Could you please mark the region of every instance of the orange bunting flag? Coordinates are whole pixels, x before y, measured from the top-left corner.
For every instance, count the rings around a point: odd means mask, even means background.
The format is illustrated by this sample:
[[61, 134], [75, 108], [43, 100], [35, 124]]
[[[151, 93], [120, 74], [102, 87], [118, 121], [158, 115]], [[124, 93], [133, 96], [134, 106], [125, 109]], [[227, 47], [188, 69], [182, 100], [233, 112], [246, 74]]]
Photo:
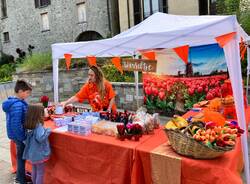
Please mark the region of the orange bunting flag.
[[215, 38], [220, 47], [222, 48], [229, 42], [233, 39], [236, 34], [236, 32], [233, 32], [219, 36]]
[[150, 52], [146, 52], [142, 53], [142, 55], [150, 60], [155, 60], [155, 56], [156, 58], [155, 53], [156, 52], [151, 51]]
[[117, 69], [123, 74], [123, 71], [121, 63], [121, 58], [119, 57], [114, 57], [113, 59], [112, 57], [112, 62]]
[[97, 66], [96, 61], [96, 57], [94, 56], [87, 56], [87, 58], [89, 66]]
[[72, 54], [64, 54], [65, 62], [66, 62], [66, 66], [67, 70], [69, 70], [71, 62]]
[[240, 56], [241, 60], [243, 60], [247, 49], [246, 44], [245, 46], [244, 41], [242, 37], [241, 36], [240, 49]]
[[241, 60], [243, 60], [246, 52], [247, 48], [245, 45], [244, 47], [240, 54], [241, 54]]
[[244, 41], [242, 37], [241, 36], [240, 49], [241, 51], [244, 47]]
[[184, 45], [186, 46], [182, 46], [174, 48], [173, 49], [176, 53], [182, 60], [185, 64], [188, 64], [188, 60], [189, 50], [189, 45]]

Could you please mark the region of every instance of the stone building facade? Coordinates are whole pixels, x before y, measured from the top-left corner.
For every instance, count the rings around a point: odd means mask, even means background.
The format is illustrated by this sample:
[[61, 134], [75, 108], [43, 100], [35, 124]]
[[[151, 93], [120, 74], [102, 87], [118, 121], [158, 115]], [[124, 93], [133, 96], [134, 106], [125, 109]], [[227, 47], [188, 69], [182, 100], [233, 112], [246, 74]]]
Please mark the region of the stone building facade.
[[55, 43], [81, 41], [104, 38], [117, 34], [119, 31], [119, 23], [117, 18], [118, 12], [118, 4], [117, 0], [22, 0], [1, 0], [1, 18], [0, 22], [1, 44], [1, 49], [3, 52], [17, 56], [16, 49], [19, 48], [26, 52], [29, 44], [35, 47], [34, 52], [44, 52], [51, 51], [51, 44]]

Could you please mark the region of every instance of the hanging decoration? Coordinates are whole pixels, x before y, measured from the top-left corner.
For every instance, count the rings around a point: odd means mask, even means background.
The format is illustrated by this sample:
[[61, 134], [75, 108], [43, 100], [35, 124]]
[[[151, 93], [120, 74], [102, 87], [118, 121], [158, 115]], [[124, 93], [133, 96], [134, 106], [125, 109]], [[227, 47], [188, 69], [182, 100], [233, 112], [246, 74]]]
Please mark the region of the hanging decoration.
[[186, 45], [182, 46], [174, 48], [173, 49], [176, 53], [182, 60], [185, 64], [188, 64], [189, 48], [189, 45]]
[[67, 70], [69, 70], [71, 62], [72, 54], [71, 54], [65, 53], [67, 54], [64, 54], [65, 61]]
[[247, 48], [245, 45], [242, 50], [240, 52], [241, 56], [241, 60], [243, 60], [246, 52]]
[[241, 36], [240, 49], [240, 56], [241, 60], [243, 60], [247, 49], [247, 47], [244, 42], [243, 38]]
[[122, 75], [123, 73], [123, 71], [121, 63], [121, 58], [119, 57], [114, 57], [113, 59], [112, 57], [112, 62], [114, 65], [118, 70], [119, 71], [120, 71]]
[[155, 52], [151, 51], [149, 52], [142, 52], [142, 55], [148, 59], [151, 60], [155, 60], [156, 56], [155, 57]]
[[87, 56], [87, 59], [89, 66], [97, 66], [96, 61], [96, 57], [94, 56]]
[[222, 48], [235, 37], [236, 33], [237, 32], [233, 32], [219, 36], [215, 38], [220, 47]]

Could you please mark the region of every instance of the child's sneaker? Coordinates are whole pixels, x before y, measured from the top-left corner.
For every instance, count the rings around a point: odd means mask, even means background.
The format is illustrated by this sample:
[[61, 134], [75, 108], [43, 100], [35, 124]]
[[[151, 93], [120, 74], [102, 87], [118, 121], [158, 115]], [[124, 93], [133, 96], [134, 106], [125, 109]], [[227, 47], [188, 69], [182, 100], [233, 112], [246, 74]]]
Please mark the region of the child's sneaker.
[[14, 180], [13, 184], [20, 184], [20, 182], [16, 179], [18, 178], [14, 178]]

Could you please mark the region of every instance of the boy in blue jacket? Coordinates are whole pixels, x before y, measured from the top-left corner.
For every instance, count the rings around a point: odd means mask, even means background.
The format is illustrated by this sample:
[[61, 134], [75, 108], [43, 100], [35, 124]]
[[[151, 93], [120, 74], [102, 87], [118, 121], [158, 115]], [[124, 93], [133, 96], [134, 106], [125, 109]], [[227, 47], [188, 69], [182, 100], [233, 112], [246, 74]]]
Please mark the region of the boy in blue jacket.
[[24, 126], [25, 115], [27, 110], [28, 105], [24, 100], [30, 96], [31, 95], [32, 87], [28, 83], [23, 80], [18, 80], [16, 83], [14, 90], [15, 92], [15, 97], [8, 97], [8, 99], [7, 100], [3, 102], [2, 106], [3, 110], [6, 114], [6, 118], [7, 132], [8, 137], [15, 142], [17, 151], [17, 171], [16, 173], [17, 177], [17, 181], [22, 184], [26, 184], [25, 177], [25, 160], [22, 159], [23, 154], [25, 146], [23, 142], [26, 138]]

